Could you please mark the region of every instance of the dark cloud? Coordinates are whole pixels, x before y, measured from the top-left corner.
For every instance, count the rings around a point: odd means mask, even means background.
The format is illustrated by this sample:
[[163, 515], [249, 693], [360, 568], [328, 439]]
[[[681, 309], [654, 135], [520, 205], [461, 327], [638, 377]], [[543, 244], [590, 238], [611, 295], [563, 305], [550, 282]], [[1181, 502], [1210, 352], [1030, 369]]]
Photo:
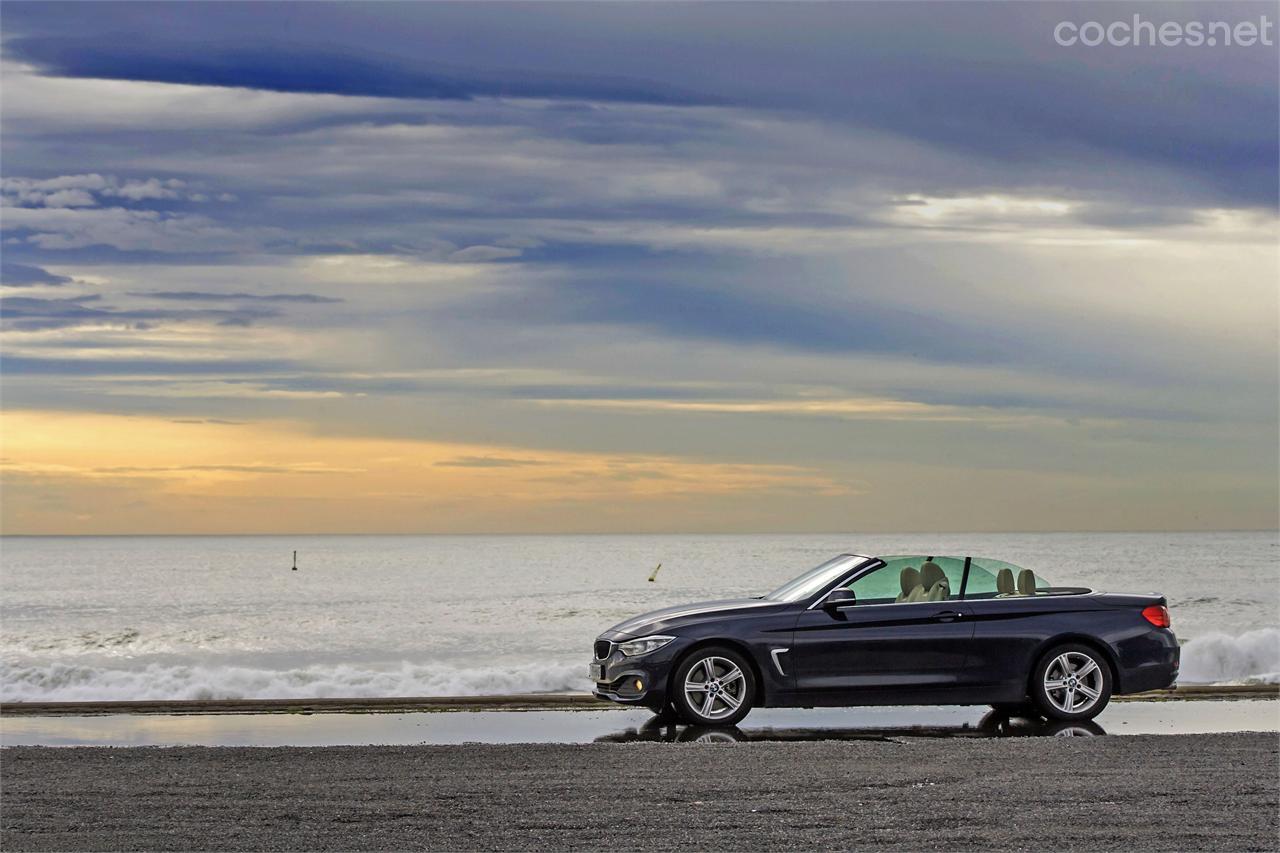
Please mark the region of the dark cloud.
[[582, 76], [525, 70], [498, 72], [437, 70], [414, 63], [386, 59], [375, 61], [356, 55], [319, 49], [295, 51], [283, 45], [234, 48], [208, 45], [192, 51], [191, 46], [139, 46], [125, 54], [94, 39], [54, 38], [26, 38], [9, 43], [17, 54], [60, 76], [135, 80], [258, 89], [274, 91], [407, 98], [465, 100], [477, 97], [547, 97], [641, 103], [675, 104], [714, 103], [717, 99], [692, 94], [673, 87], [598, 74]]
[[41, 267], [25, 264], [9, 262], [2, 262], [0, 266], [0, 283], [14, 287], [22, 287], [44, 285], [63, 285], [73, 281], [70, 277], [51, 273]]
[[341, 303], [342, 299], [311, 294], [254, 294], [239, 292], [225, 293], [194, 291], [151, 291], [147, 292], [129, 292], [131, 296], [162, 300], [201, 302], [238, 301], [281, 302], [307, 304], [318, 304]]
[[170, 376], [209, 376], [221, 378], [238, 374], [247, 375], [296, 370], [297, 364], [281, 360], [210, 359], [205, 360], [120, 358], [108, 359], [51, 358], [5, 355], [0, 363], [6, 376]]
[[[96, 4], [78, 9], [74, 18], [57, 5], [8, 3], [6, 53], [59, 75], [405, 98], [530, 97], [619, 103], [720, 104], [787, 112], [901, 134], [944, 148], [1010, 163], [1044, 163], [1100, 152], [1120, 171], [1129, 163], [1144, 163], [1188, 174], [1219, 199], [1275, 208], [1277, 177], [1275, 48], [1070, 50], [1052, 42], [1055, 21], [1099, 15], [1110, 21], [1138, 9], [1150, 20], [1183, 20], [1188, 14], [1184, 4], [1146, 4], [1129, 7], [1054, 2], [1021, 6], [938, 3], [886, 4], [461, 4], [364, 4], [356, 17], [337, 4], [192, 4], [157, 16], [143, 4]], [[1213, 19], [1256, 19], [1263, 5], [1220, 3], [1203, 9]]]
[[247, 326], [258, 320], [277, 316], [277, 312], [267, 309], [218, 310], [214, 309], [179, 310], [125, 309], [97, 306], [101, 299], [98, 294], [60, 299], [25, 297], [0, 297], [0, 313], [5, 328], [28, 331], [108, 324], [146, 329], [162, 323], [204, 321], [226, 326]]

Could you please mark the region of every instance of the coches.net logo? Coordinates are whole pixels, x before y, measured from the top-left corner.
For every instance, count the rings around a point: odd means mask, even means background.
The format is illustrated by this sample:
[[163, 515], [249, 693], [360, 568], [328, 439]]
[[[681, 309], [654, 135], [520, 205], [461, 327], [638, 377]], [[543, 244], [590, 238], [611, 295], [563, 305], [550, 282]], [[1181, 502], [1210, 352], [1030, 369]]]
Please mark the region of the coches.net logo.
[[1144, 19], [1140, 14], [1135, 14], [1131, 20], [1117, 20], [1107, 23], [1088, 21], [1081, 23], [1070, 21], [1058, 22], [1053, 32], [1055, 41], [1062, 47], [1096, 47], [1104, 44], [1116, 47], [1235, 47], [1274, 46], [1274, 22], [1263, 14], [1258, 20], [1226, 21], [1165, 21], [1158, 23]]

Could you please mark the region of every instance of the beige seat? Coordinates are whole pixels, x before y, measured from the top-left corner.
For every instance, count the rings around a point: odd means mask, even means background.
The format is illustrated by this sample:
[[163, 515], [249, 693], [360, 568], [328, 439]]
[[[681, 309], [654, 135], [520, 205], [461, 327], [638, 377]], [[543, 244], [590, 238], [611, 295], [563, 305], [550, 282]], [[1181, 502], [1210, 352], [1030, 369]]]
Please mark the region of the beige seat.
[[1005, 596], [1010, 596], [1016, 594], [1016, 586], [1014, 576], [1012, 570], [1008, 568], [1001, 568], [997, 574], [996, 579], [997, 594]]
[[1017, 586], [1018, 594], [1024, 596], [1031, 596], [1036, 594], [1034, 573], [1028, 569], [1023, 569], [1018, 576]]
[[920, 574], [922, 586], [926, 592], [924, 600], [929, 601], [942, 601], [947, 600], [950, 594], [948, 579], [942, 569], [935, 563], [928, 561], [922, 565]]
[[901, 593], [894, 599], [898, 603], [905, 603], [925, 600], [925, 590], [921, 582], [921, 574], [913, 567], [908, 566], [901, 571], [900, 575]]

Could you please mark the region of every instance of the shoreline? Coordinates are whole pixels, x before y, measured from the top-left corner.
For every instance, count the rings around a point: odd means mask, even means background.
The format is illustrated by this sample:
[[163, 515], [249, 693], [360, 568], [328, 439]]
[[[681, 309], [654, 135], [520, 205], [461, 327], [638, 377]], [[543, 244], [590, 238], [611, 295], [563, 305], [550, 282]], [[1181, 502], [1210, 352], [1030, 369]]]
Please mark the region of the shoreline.
[[[535, 693], [480, 696], [359, 698], [167, 700], [46, 702], [0, 702], [0, 717], [52, 716], [231, 714], [289, 714], [519, 711], [583, 711], [626, 710], [623, 706], [583, 693]], [[1280, 684], [1252, 685], [1191, 685], [1113, 697], [1112, 702], [1214, 701], [1280, 698]]]

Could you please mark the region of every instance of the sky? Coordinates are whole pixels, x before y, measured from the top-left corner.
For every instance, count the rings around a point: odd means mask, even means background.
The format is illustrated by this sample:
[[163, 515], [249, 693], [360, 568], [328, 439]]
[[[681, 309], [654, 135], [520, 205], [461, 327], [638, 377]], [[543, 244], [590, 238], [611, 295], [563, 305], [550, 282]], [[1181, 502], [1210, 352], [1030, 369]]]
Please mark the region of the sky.
[[1277, 48], [1059, 46], [1052, 33], [1060, 20], [1275, 20], [1275, 4], [585, 4], [5, 3], [0, 28], [2, 527], [6, 534], [1191, 530], [1276, 528], [1279, 509]]

